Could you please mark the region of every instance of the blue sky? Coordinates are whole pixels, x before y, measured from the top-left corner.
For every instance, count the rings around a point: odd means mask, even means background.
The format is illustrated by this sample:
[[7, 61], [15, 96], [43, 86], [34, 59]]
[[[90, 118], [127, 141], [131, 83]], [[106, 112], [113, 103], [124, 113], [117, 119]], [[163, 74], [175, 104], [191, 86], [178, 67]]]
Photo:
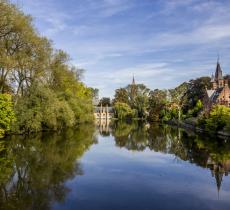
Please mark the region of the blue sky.
[[182, 82], [205, 75], [210, 75], [214, 72], [218, 53], [220, 56], [220, 60], [225, 74], [230, 74], [230, 0], [210, 0], [64, 0], [13, 0], [22, 8], [25, 13], [30, 14], [34, 17], [34, 24], [40, 34], [46, 36], [53, 41], [55, 48], [59, 48], [65, 50], [72, 58], [71, 63], [86, 70], [84, 77], [84, 82], [89, 86], [100, 89], [100, 96], [108, 96], [112, 97], [116, 88], [122, 87], [130, 83], [134, 73], [137, 83], [143, 83], [152, 89], [158, 88], [162, 89], [167, 88], [172, 88], [178, 85]]

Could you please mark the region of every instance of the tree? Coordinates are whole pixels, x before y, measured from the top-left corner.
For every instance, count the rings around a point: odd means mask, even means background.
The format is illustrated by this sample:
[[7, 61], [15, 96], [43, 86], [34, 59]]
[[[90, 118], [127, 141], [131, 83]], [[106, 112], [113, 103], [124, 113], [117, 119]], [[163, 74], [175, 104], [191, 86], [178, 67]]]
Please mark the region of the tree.
[[98, 106], [102, 106], [100, 105], [105, 106], [111, 106], [111, 101], [109, 97], [103, 97], [99, 102]]
[[124, 103], [117, 102], [114, 106], [115, 111], [115, 115], [118, 119], [122, 120], [127, 119], [132, 119], [134, 117], [135, 113], [135, 111], [131, 109], [129, 105]]
[[8, 94], [0, 94], [0, 138], [4, 137], [5, 133], [10, 130], [12, 122], [15, 120], [15, 115], [13, 109], [12, 99], [10, 95]]
[[165, 108], [167, 100], [167, 95], [166, 91], [157, 89], [154, 89], [156, 90], [150, 92], [150, 95], [148, 104], [149, 120], [152, 121], [159, 121], [162, 116], [161, 115], [162, 112]]
[[188, 88], [188, 84], [185, 82], [183, 83], [174, 89], [169, 90], [171, 96], [171, 100], [172, 108], [176, 108], [177, 110], [178, 116], [177, 114], [177, 119], [180, 120], [181, 120], [182, 109], [185, 103], [186, 99], [186, 96], [185, 98]]
[[230, 108], [221, 105], [217, 105], [213, 107], [210, 113], [210, 114], [206, 120], [206, 130], [208, 130], [210, 132], [217, 132], [224, 129], [230, 132]]
[[135, 110], [135, 117], [142, 118], [146, 118], [147, 114], [148, 98], [150, 91], [144, 84], [132, 84], [125, 87], [126, 88], [121, 88], [116, 90], [115, 97], [113, 102], [114, 104], [119, 103], [123, 103], [128, 104], [131, 108], [131, 109]]
[[39, 35], [33, 25], [32, 18], [26, 15], [15, 6], [6, 0], [0, 1], [0, 80], [0, 93], [11, 93], [14, 104], [15, 113], [17, 120], [12, 128], [14, 132], [33, 132], [45, 129], [52, 129], [56, 130], [65, 127], [73, 126], [79, 123], [93, 120], [93, 93], [92, 88], [88, 88], [81, 80], [84, 70], [70, 65], [70, 58], [68, 54], [61, 50], [55, 50], [52, 46], [51, 42], [46, 38]]
[[211, 88], [210, 83], [211, 85], [210, 80], [211, 80], [210, 77], [201, 77], [194, 80], [190, 80], [188, 84], [188, 87], [183, 99], [184, 99], [185, 102], [183, 106], [183, 110], [186, 114], [189, 110], [189, 109], [193, 109], [196, 105], [198, 101], [199, 100], [203, 101], [203, 99], [206, 93], [206, 88], [210, 89]]
[[99, 103], [99, 89], [95, 88], [94, 90], [94, 88], [90, 88], [91, 92], [92, 92], [93, 102], [94, 106], [97, 106]]
[[194, 108], [189, 110], [188, 113], [189, 118], [190, 116], [195, 117], [197, 117], [199, 113], [203, 108], [203, 104], [201, 100], [199, 99], [196, 104]]
[[128, 92], [126, 89], [127, 88], [120, 88], [115, 90], [115, 94], [114, 98], [113, 103], [114, 104], [118, 102], [124, 103], [128, 104], [129, 103], [129, 99]]

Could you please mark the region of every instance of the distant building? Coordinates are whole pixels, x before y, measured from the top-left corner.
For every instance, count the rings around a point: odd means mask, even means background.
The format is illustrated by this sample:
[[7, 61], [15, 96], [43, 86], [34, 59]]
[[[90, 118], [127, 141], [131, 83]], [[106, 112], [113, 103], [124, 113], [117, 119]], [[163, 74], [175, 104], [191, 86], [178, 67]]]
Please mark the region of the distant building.
[[219, 61], [217, 61], [216, 72], [215, 70], [215, 75], [212, 75], [211, 82], [212, 87], [211, 90], [206, 90], [206, 99], [205, 101], [206, 107], [210, 109], [212, 105], [218, 104], [219, 105], [223, 105], [229, 107], [230, 107], [230, 89], [228, 84], [228, 80], [224, 80], [224, 79], [221, 67]]
[[113, 118], [114, 111], [113, 108], [108, 106], [104, 107], [102, 105], [99, 107], [95, 107], [94, 113], [95, 119], [99, 119], [103, 120], [105, 119], [109, 120], [109, 119]]
[[133, 78], [131, 86], [131, 91], [130, 89], [131, 94], [131, 98], [134, 99], [137, 94], [137, 87], [135, 81], [134, 75], [133, 74]]

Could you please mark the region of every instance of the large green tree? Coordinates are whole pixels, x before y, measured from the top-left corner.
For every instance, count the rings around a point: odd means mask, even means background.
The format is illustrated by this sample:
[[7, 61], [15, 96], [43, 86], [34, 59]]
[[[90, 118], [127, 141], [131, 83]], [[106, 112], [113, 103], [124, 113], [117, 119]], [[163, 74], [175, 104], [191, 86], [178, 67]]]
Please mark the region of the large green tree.
[[199, 77], [201, 78], [194, 79], [189, 81], [187, 90], [183, 97], [183, 99], [185, 102], [183, 105], [183, 109], [185, 113], [194, 108], [199, 100], [201, 100], [202, 101], [206, 93], [206, 88], [209, 89], [211, 88], [210, 77]]
[[155, 89], [155, 90], [150, 92], [150, 95], [148, 104], [149, 120], [152, 121], [159, 121], [162, 116], [162, 111], [164, 111], [166, 107], [167, 99], [167, 92], [163, 90]]
[[8, 93], [12, 95], [17, 120], [13, 127], [13, 131], [28, 132], [32, 132], [47, 129], [56, 129], [75, 125], [82, 122], [93, 120], [93, 93], [92, 88], [88, 88], [81, 80], [84, 69], [79, 69], [71, 65], [69, 55], [63, 51], [54, 49], [51, 42], [46, 38], [39, 35], [33, 24], [32, 18], [26, 15], [15, 6], [6, 0], [1, 0], [0, 5], [0, 93]]
[[146, 118], [147, 116], [148, 98], [150, 91], [149, 87], [148, 89], [144, 84], [132, 84], [130, 85], [129, 85], [124, 88], [120, 88], [116, 90], [115, 95], [113, 102], [113, 104], [119, 103], [123, 103], [128, 105], [129, 107], [135, 111], [135, 115], [134, 116], [138, 118]]

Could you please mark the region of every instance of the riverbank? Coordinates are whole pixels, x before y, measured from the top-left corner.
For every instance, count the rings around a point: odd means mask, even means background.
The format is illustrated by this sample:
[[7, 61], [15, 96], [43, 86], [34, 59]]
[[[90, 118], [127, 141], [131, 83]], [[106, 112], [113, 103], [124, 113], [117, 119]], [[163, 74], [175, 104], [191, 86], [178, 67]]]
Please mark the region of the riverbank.
[[195, 119], [191, 120], [192, 119], [188, 119], [181, 121], [174, 119], [166, 122], [167, 124], [175, 126], [182, 128], [191, 130], [197, 133], [203, 134], [207, 134], [211, 136], [218, 136], [220, 138], [230, 140], [230, 132], [224, 131], [218, 131], [216, 134], [215, 132], [211, 133], [206, 131], [205, 129], [198, 126]]

